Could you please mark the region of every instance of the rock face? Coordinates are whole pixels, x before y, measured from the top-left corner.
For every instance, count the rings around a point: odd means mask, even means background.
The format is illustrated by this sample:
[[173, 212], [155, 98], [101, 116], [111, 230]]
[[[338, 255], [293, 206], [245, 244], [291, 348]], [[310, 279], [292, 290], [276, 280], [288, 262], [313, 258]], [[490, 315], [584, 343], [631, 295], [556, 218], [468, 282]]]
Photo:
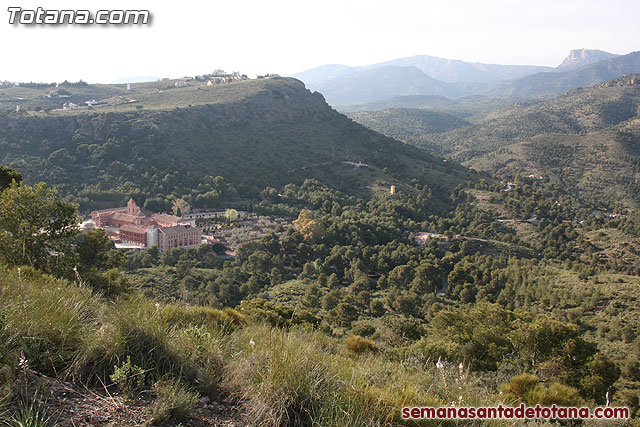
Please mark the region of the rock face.
[[567, 71], [579, 68], [586, 65], [592, 64], [592, 63], [613, 58], [619, 55], [609, 53], [604, 51], [591, 49], [583, 49], [570, 50], [569, 55], [564, 60], [556, 69], [558, 71]]

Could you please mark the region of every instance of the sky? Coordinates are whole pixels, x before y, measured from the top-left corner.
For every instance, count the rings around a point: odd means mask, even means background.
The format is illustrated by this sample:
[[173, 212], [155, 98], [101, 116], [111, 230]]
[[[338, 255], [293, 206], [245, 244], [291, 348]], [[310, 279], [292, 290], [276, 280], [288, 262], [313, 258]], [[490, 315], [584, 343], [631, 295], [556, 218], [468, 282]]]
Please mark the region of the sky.
[[[571, 49], [586, 48], [624, 54], [640, 49], [640, 0], [385, 0], [326, 0], [322, 1], [290, 0], [201, 1], [119, 0], [4, 0], [0, 12], [0, 80], [49, 82], [65, 80], [110, 83], [119, 78], [136, 76], [177, 77], [207, 73], [219, 68], [229, 71], [239, 71], [250, 76], [269, 73], [288, 75], [325, 64], [364, 65], [415, 55], [428, 55], [475, 62], [558, 66]], [[8, 7], [34, 9], [44, 5], [48, 9], [71, 10], [132, 9], [149, 10], [152, 17], [151, 24], [134, 26], [66, 25], [10, 25]]]

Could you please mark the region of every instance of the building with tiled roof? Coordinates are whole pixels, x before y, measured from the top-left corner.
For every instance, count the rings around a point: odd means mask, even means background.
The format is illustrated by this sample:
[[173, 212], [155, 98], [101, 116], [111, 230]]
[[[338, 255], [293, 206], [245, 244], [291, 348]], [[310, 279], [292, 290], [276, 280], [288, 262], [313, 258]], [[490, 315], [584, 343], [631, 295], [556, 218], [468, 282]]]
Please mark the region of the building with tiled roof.
[[109, 227], [118, 229], [118, 233], [111, 232], [124, 243], [131, 243], [145, 247], [158, 246], [161, 251], [177, 247], [195, 247], [201, 244], [202, 230], [191, 225], [181, 223], [182, 218], [174, 215], [163, 213], [153, 213], [143, 208], [138, 207], [132, 197], [128, 202], [126, 207], [98, 210], [92, 212], [91, 217], [96, 227], [103, 228]]
[[156, 214], [152, 214], [150, 218], [154, 223], [161, 227], [168, 227], [177, 225], [183, 219], [174, 215], [162, 213], [158, 213]]

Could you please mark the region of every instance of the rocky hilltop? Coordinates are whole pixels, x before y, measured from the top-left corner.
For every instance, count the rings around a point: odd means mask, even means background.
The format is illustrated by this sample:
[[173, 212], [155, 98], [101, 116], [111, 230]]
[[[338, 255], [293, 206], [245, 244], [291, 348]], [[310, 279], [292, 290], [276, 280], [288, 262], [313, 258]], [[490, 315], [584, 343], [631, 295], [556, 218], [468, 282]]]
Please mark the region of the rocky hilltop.
[[591, 49], [581, 49], [571, 50], [568, 55], [556, 69], [559, 71], [568, 71], [603, 60], [610, 59], [620, 55], [614, 54], [599, 50]]

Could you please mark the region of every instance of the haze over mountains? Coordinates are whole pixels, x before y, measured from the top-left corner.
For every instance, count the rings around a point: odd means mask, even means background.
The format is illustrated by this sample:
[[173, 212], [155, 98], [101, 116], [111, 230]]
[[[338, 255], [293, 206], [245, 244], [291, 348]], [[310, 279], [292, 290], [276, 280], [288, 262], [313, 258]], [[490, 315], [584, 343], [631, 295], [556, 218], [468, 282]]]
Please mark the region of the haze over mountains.
[[408, 67], [415, 67], [430, 77], [449, 83], [466, 82], [491, 82], [503, 79], [512, 79], [522, 77], [540, 71], [552, 71], [551, 67], [540, 66], [487, 64], [442, 58], [425, 55], [418, 55], [410, 57], [401, 58], [370, 65], [357, 67], [350, 67], [342, 65], [326, 65], [296, 74], [294, 77], [298, 78], [307, 84], [311, 85], [342, 76], [389, 66]]
[[540, 66], [485, 64], [440, 58], [423, 55], [397, 59], [381, 63], [358, 67], [350, 67], [342, 65], [325, 65], [293, 75], [304, 82], [310, 89], [320, 91], [330, 104], [340, 109], [353, 110], [352, 105], [379, 102], [393, 97], [422, 95], [427, 96], [439, 95], [452, 99], [475, 95], [495, 97], [539, 98], [546, 99], [559, 95], [573, 88], [593, 85], [628, 74], [640, 72], [640, 53], [634, 52], [624, 55], [618, 55], [598, 50], [581, 49], [571, 51], [558, 67], [553, 68]]

